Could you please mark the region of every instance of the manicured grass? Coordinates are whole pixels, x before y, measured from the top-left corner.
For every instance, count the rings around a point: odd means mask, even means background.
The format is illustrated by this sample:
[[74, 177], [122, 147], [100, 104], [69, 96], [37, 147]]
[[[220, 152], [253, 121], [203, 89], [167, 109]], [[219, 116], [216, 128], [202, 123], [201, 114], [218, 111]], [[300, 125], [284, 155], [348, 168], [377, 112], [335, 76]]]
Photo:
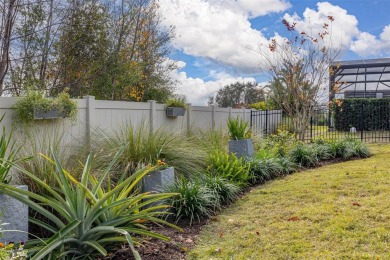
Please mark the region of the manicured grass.
[[197, 245], [189, 254], [188, 259], [388, 259], [390, 254], [390, 145], [377, 145], [369, 145], [374, 154], [371, 158], [330, 165], [297, 173], [255, 188], [241, 199], [222, 212], [210, 225], [205, 226], [200, 236], [197, 240]]

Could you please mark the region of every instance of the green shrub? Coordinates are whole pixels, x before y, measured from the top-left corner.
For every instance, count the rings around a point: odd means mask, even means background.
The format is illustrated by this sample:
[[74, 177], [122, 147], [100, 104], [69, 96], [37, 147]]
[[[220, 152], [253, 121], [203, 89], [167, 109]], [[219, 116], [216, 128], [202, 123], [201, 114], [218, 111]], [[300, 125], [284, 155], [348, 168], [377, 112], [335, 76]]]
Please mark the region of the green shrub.
[[111, 168], [120, 156], [122, 151], [119, 151], [109, 165], [102, 173], [98, 180], [91, 175], [92, 159], [90, 155], [85, 163], [80, 182], [73, 178], [72, 174], [63, 169], [54, 153], [52, 163], [56, 165], [56, 170], [52, 172], [57, 182], [57, 188], [53, 188], [44, 181], [39, 179], [32, 173], [16, 166], [19, 170], [44, 188], [49, 196], [44, 196], [9, 185], [0, 183], [0, 188], [2, 192], [22, 202], [37, 212], [45, 216], [49, 220], [45, 222], [30, 218], [31, 222], [38, 225], [52, 233], [51, 237], [30, 240], [25, 243], [32, 260], [39, 259], [55, 259], [64, 258], [95, 259], [99, 256], [107, 255], [107, 248], [122, 243], [128, 243], [136, 259], [140, 259], [139, 255], [133, 246], [140, 243], [137, 236], [147, 236], [167, 240], [168, 238], [148, 230], [145, 226], [139, 223], [154, 222], [173, 226], [157, 217], [166, 214], [166, 206], [162, 205], [156, 206], [152, 204], [171, 197], [176, 194], [164, 194], [136, 193], [135, 188], [144, 176], [150, 172], [153, 168], [139, 170], [128, 178], [123, 177], [117, 186], [104, 188], [103, 184], [108, 181]]
[[318, 160], [320, 161], [324, 160], [328, 160], [329, 159], [334, 158], [334, 153], [332, 153], [329, 143], [328, 145], [327, 143], [321, 144], [316, 143], [312, 145], [312, 147], [314, 150]]
[[253, 184], [254, 183], [263, 183], [268, 180], [270, 180], [280, 175], [282, 171], [281, 165], [280, 164], [277, 158], [270, 158], [268, 159], [251, 159], [249, 160], [250, 168], [250, 172]]
[[271, 135], [266, 138], [265, 141], [264, 147], [266, 150], [270, 150], [278, 156], [283, 157], [287, 155], [289, 151], [297, 142], [293, 134], [287, 131], [282, 130], [278, 130], [276, 134]]
[[364, 157], [362, 158], [368, 157], [372, 154], [371, 153], [366, 144], [365, 144], [359, 140], [355, 139], [346, 138], [346, 139], [341, 140], [330, 143], [331, 150], [334, 155], [335, 153], [335, 156], [346, 160], [352, 157]]
[[236, 200], [241, 190], [241, 188], [237, 185], [219, 176], [211, 176], [207, 174], [203, 174], [201, 178], [201, 183], [205, 186], [212, 192], [214, 193], [218, 201], [219, 202], [215, 205], [225, 205], [230, 203]]
[[232, 140], [236, 140], [245, 139], [250, 137], [248, 126], [249, 123], [246, 121], [237, 116], [236, 118], [228, 118], [228, 120], [227, 124], [229, 133]]
[[307, 167], [316, 166], [318, 162], [318, 159], [316, 155], [316, 151], [309, 145], [301, 144], [303, 143], [299, 143], [296, 145], [290, 150], [289, 155], [290, 160], [295, 163], [302, 167]]
[[[349, 99], [344, 99], [340, 102], [333, 102], [333, 107], [335, 123], [335, 128], [339, 131], [349, 131], [351, 127], [356, 127], [359, 131], [362, 129], [366, 131], [389, 130], [390, 112], [390, 98], [351, 98]], [[372, 115], [381, 115], [380, 117]]]
[[168, 99], [165, 104], [166, 104], [167, 107], [176, 107], [187, 108], [186, 100], [185, 96], [180, 96], [182, 97], [177, 97]]
[[208, 165], [207, 171], [213, 176], [218, 176], [223, 178], [229, 181], [234, 183], [239, 186], [246, 186], [250, 178], [249, 169], [250, 171], [250, 165], [242, 158], [238, 159], [234, 154], [229, 154], [219, 150], [215, 150], [212, 154], [210, 154], [207, 161]]
[[193, 221], [196, 220], [200, 221], [202, 217], [208, 217], [212, 215], [214, 208], [219, 207], [218, 202], [218, 198], [216, 197], [214, 192], [207, 187], [203, 185], [197, 180], [192, 181], [188, 181], [184, 178], [180, 179], [182, 180], [178, 180], [173, 184], [165, 188], [165, 192], [172, 193], [177, 193], [178, 195], [168, 198], [165, 203], [172, 206], [171, 210], [175, 217], [176, 223], [181, 219], [187, 219], [190, 221], [190, 225], [192, 225]]
[[57, 98], [44, 98], [42, 93], [35, 91], [29, 91], [26, 95], [16, 102], [13, 108], [15, 112], [16, 121], [19, 123], [30, 123], [34, 121], [34, 109], [38, 109], [42, 111], [46, 111], [50, 110], [55, 107], [59, 110], [59, 113], [66, 117], [74, 118], [77, 113], [77, 104], [71, 100], [69, 94], [64, 92], [59, 94]]
[[280, 170], [281, 174], [289, 174], [296, 171], [297, 169], [297, 164], [293, 162], [287, 157], [280, 157], [282, 158], [277, 158], [278, 163], [280, 167]]

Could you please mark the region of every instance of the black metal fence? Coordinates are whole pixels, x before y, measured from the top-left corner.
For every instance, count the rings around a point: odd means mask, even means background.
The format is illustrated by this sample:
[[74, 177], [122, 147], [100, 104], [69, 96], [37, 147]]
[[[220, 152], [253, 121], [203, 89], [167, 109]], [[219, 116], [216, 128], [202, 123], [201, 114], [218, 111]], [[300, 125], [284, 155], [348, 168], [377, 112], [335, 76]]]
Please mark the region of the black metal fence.
[[[390, 142], [390, 104], [385, 104], [373, 106], [371, 105], [360, 104], [352, 108], [344, 109], [337, 107], [330, 109], [323, 107], [316, 108], [308, 123], [303, 135], [303, 140], [309, 142], [319, 138], [335, 140], [346, 138], [358, 139], [367, 142]], [[281, 110], [269, 110], [267, 111], [252, 111], [250, 124], [253, 133], [265, 135], [276, 134], [278, 130], [285, 130], [295, 134], [294, 120]]]

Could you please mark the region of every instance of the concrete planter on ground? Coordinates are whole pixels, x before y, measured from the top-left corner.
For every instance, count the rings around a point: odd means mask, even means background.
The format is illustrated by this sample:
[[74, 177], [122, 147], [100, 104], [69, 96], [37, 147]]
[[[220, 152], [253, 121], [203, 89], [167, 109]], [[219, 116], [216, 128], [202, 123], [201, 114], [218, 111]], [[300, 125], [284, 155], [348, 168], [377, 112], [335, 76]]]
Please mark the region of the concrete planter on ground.
[[169, 185], [172, 185], [174, 182], [174, 167], [169, 167], [165, 169], [157, 171], [151, 172], [144, 177], [143, 180], [143, 192], [159, 192], [165, 188]]
[[254, 153], [253, 144], [252, 139], [243, 139], [241, 140], [229, 140], [229, 154], [230, 154], [234, 153], [238, 158], [245, 157], [252, 157]]
[[[4, 232], [4, 236], [0, 238], [0, 241], [7, 244], [11, 241], [17, 243], [28, 240], [28, 206], [17, 200], [7, 195], [0, 193], [0, 207], [1, 219], [2, 223], [8, 223], [8, 225], [2, 226], [3, 230], [13, 230], [24, 231], [22, 232]], [[16, 187], [24, 190], [28, 190], [28, 187], [25, 185], [17, 185]]]

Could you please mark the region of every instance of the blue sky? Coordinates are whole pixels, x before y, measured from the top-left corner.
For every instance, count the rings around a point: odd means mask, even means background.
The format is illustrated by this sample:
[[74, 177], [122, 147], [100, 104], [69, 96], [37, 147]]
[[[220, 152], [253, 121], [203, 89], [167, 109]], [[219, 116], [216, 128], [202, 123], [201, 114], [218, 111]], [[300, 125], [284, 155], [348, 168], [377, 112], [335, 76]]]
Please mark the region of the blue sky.
[[214, 95], [217, 90], [225, 85], [236, 82], [256, 81], [260, 83], [266, 83], [268, 79], [259, 69], [260, 58], [256, 51], [276, 35], [284, 36], [287, 32], [280, 20], [285, 19], [296, 22], [299, 29], [317, 31], [329, 15], [335, 16], [335, 20], [332, 24], [332, 38], [334, 42], [342, 47], [343, 51], [340, 60], [351, 60], [390, 57], [390, 0], [336, 0], [324, 1], [300, 0], [159, 0], [163, 18], [163, 24], [167, 26], [174, 25], [176, 34], [172, 44], [174, 50], [170, 58], [177, 62], [179, 69], [173, 72], [173, 76], [177, 81], [177, 93], [186, 95], [189, 102], [195, 105], [205, 105], [208, 97]]

